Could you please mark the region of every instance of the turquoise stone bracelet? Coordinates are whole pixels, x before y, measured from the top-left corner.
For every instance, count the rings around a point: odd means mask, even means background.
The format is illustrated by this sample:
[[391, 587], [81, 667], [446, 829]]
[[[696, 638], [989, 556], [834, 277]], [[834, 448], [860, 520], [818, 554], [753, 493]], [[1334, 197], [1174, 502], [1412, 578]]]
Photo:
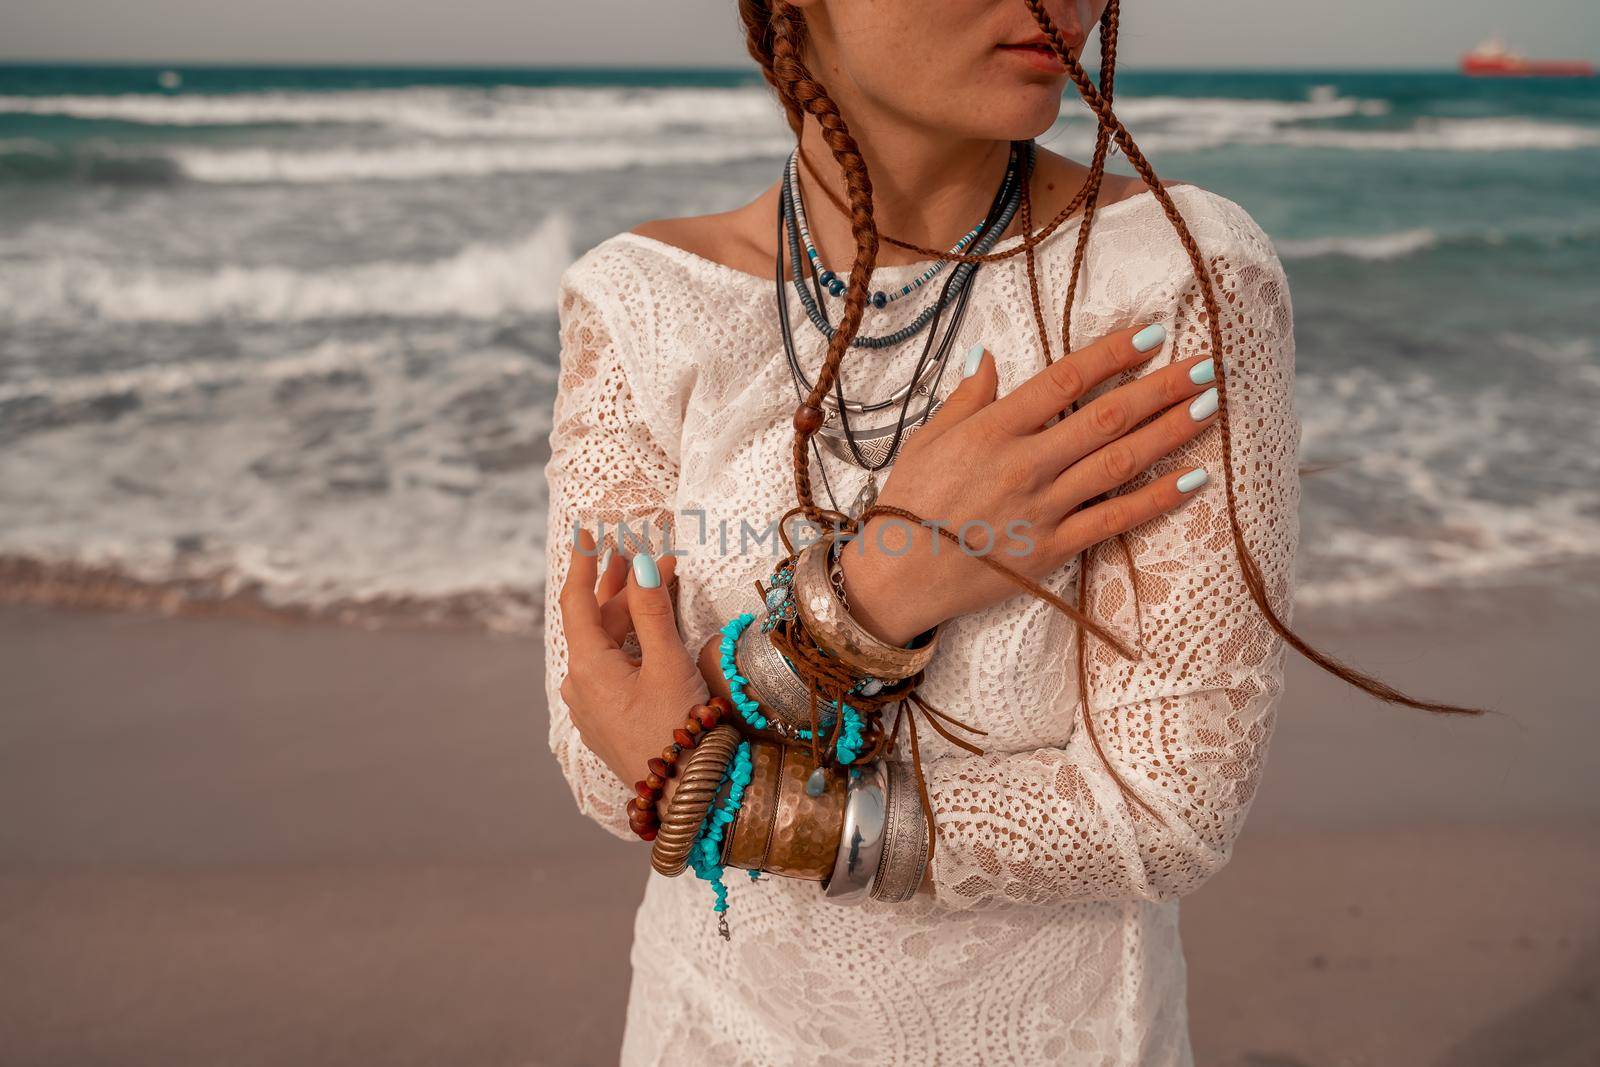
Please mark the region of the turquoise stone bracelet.
[[[720, 652], [722, 673], [729, 685], [732, 702], [745, 722], [755, 730], [766, 730], [770, 724], [759, 704], [745, 689], [748, 679], [738, 673], [735, 651], [738, 640], [744, 631], [756, 619], [753, 613], [745, 612], [732, 619], [721, 628]], [[860, 754], [863, 738], [864, 726], [860, 710], [842, 701], [833, 706], [842, 710], [844, 721], [835, 744], [835, 756], [840, 764], [851, 764]], [[802, 728], [795, 731], [799, 740], [809, 740], [813, 737], [811, 730]], [[857, 683], [854, 690], [867, 689], [876, 680], [868, 678]]]
[[752, 778], [753, 768], [750, 742], [741, 741], [723, 777], [719, 790], [726, 785], [728, 789], [727, 798], [720, 804], [712, 804], [691, 847], [688, 862], [698, 877], [711, 883], [716, 899], [713, 910], [719, 914], [719, 931], [725, 940], [730, 938], [726, 918], [728, 889], [722, 878], [725, 869], [721, 861], [722, 843], [727, 828], [734, 820], [741, 806], [744, 792]]

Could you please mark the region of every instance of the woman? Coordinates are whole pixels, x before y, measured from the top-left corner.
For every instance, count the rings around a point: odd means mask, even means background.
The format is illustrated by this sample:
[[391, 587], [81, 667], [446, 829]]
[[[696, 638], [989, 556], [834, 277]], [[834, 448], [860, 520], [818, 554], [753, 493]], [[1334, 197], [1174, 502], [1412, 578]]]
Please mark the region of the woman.
[[[1225, 864], [1258, 782], [1282, 685], [1286, 643], [1379, 697], [1441, 712], [1472, 710], [1414, 701], [1308, 647], [1289, 630], [1299, 494], [1290, 306], [1282, 269], [1263, 233], [1237, 205], [1189, 185], [1163, 190], [1111, 113], [1116, 2], [741, 0], [750, 49], [785, 106], [799, 146], [783, 178], [750, 204], [716, 216], [658, 221], [601, 242], [561, 279], [562, 368], [552, 442], [547, 635], [552, 744], [582, 810], [620, 837], [653, 835], [654, 815], [628, 815], [632, 783], [692, 705], [730, 691], [717, 654], [726, 620], [750, 609], [779, 552], [751, 535], [799, 500], [807, 515], [869, 513], [859, 542], [881, 550], [842, 553], [842, 596], [861, 627], [897, 648], [939, 629], [918, 695], [981, 733], [924, 735], [918, 755], [937, 846], [909, 900], [838, 908], [804, 880], [771, 876], [731, 889], [737, 938], [718, 939], [698, 880], [651, 876], [636, 922], [624, 1063], [1189, 1063], [1177, 901]], [[902, 399], [883, 465], [841, 437], [829, 395], [868, 404], [918, 382], [938, 330], [952, 373], [925, 390], [941, 402], [920, 414]], [[1055, 119], [1069, 77], [1101, 118], [1096, 154], [1087, 167], [1030, 145]], [[917, 522], [887, 530], [895, 514], [979, 524], [1000, 570]], [[617, 525], [672, 530], [674, 554], [595, 557], [598, 547], [629, 549]], [[943, 319], [900, 345], [860, 346], [914, 324], [935, 280]], [[1075, 57], [1098, 20], [1103, 64], [1096, 88]], [[1142, 174], [1122, 180], [1102, 172], [1113, 141]], [[971, 262], [962, 304], [950, 278]], [[847, 281], [824, 269], [853, 254]]]

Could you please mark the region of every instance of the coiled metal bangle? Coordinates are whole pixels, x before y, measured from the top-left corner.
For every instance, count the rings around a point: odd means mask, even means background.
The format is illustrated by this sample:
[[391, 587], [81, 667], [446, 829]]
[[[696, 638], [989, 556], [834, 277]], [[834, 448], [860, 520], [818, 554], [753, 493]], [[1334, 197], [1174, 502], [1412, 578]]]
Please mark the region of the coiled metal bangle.
[[867, 899], [873, 888], [884, 845], [887, 782], [885, 764], [881, 759], [851, 775], [838, 849], [832, 874], [824, 884], [824, 898], [836, 903], [859, 904]]
[[685, 869], [695, 839], [720, 788], [722, 780], [741, 738], [738, 728], [722, 724], [704, 735], [678, 771], [679, 783], [670, 800], [653, 844], [651, 859], [654, 870], [668, 877], [676, 877]]
[[929, 827], [915, 787], [902, 763], [891, 762], [886, 765], [888, 782], [883, 850], [880, 863], [870, 894], [872, 900], [888, 903], [901, 903], [912, 899], [923, 882], [928, 858], [927, 851]]

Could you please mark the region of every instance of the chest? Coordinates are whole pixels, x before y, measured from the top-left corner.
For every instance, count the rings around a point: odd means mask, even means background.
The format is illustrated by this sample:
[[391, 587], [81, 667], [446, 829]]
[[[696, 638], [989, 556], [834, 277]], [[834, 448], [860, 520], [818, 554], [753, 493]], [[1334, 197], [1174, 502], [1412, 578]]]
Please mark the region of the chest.
[[[792, 418], [797, 388], [781, 341], [774, 332], [763, 348], [746, 349], [740, 369], [718, 362], [701, 368], [686, 405], [674, 521], [685, 637], [698, 644], [740, 611], [759, 610], [755, 582], [764, 581], [786, 551], [777, 530], [780, 517], [796, 505]], [[1020, 590], [1016, 597], [944, 624], [939, 651], [920, 692], [933, 705], [988, 732], [981, 745], [990, 752], [1064, 746], [1077, 719], [1076, 633], [1071, 620], [1043, 601]], [[986, 315], [969, 319], [954, 345], [951, 364], [934, 395], [947, 395], [959, 378], [961, 355], [980, 337], [1000, 361], [1003, 390], [1035, 373], [1026, 363], [1037, 358], [1038, 346], [1018, 324]], [[807, 457], [817, 503], [845, 511], [872, 478], [881, 484], [893, 467], [874, 474], [820, 449]], [[846, 378], [848, 395], [881, 396], [904, 384], [914, 371], [915, 356], [888, 356], [875, 365], [867, 361], [882, 352], [853, 353], [855, 372]], [[1077, 560], [1042, 579], [1042, 584], [1070, 603], [1076, 601]], [[935, 735], [924, 734], [925, 755], [936, 757], [961, 751]], [[813, 369], [821, 360], [820, 344], [807, 351]]]

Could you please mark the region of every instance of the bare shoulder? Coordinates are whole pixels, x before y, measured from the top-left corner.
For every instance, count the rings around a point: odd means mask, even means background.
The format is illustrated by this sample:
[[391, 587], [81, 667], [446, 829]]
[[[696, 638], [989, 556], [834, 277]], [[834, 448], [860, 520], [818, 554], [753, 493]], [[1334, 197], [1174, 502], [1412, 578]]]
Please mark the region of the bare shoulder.
[[[636, 225], [630, 232], [680, 249], [693, 255], [748, 273], [760, 275], [771, 272], [771, 248], [776, 206], [775, 194], [770, 190], [750, 203], [726, 212], [649, 220]], [[765, 221], [758, 225], [758, 217]]]
[[[1070, 204], [1088, 176], [1088, 166], [1040, 146], [1037, 152], [1033, 188], [1036, 199], [1035, 216], [1048, 219]], [[1133, 198], [1148, 190], [1143, 178], [1107, 172], [1103, 179], [1097, 206], [1103, 207]], [[1191, 183], [1164, 179], [1163, 184], [1169, 188], [1182, 187]]]

